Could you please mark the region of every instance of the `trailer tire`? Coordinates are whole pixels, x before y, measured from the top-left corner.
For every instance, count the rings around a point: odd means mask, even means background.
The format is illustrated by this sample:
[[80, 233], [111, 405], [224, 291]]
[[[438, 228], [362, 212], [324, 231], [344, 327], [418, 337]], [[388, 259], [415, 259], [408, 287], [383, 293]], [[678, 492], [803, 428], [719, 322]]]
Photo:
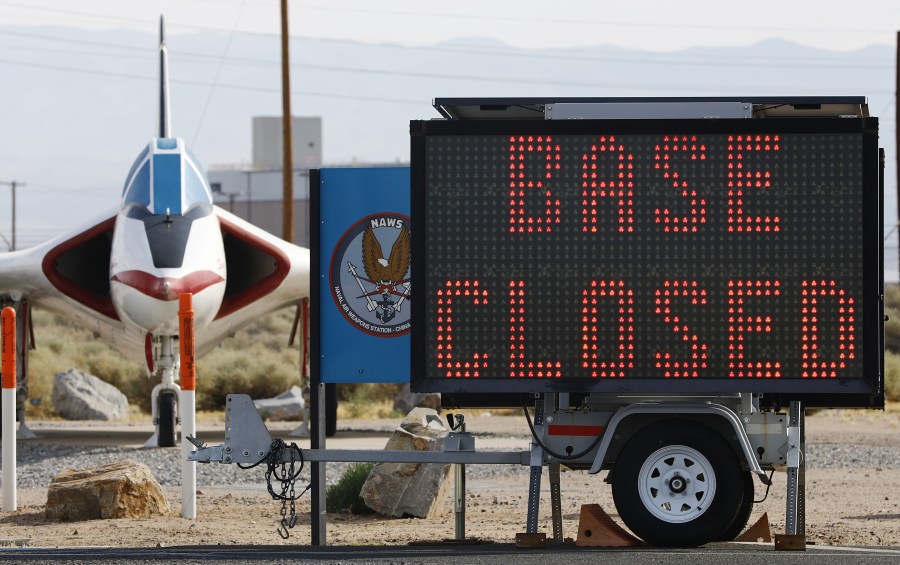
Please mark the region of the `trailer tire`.
[[630, 439], [619, 455], [613, 475], [612, 491], [617, 511], [627, 526], [637, 535], [650, 544], [660, 546], [691, 547], [722, 539], [726, 529], [734, 523], [745, 494], [743, 473], [733, 451], [723, 438], [708, 427], [696, 422], [671, 420], [658, 423], [643, 429]]
[[753, 509], [755, 494], [753, 476], [751, 472], [743, 472], [744, 494], [740, 506], [732, 524], [726, 529], [719, 541], [734, 541], [743, 531], [749, 521]]
[[177, 443], [176, 431], [177, 413], [176, 408], [177, 404], [175, 392], [170, 391], [164, 391], [159, 394], [158, 407], [158, 447], [174, 447]]

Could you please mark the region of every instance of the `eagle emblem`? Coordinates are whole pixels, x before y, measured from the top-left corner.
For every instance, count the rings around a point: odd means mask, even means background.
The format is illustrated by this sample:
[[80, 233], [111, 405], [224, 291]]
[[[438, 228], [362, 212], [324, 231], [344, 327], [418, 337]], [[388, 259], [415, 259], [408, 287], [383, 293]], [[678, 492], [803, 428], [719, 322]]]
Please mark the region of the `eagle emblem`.
[[[411, 246], [410, 231], [405, 222], [389, 219], [379, 219], [369, 221], [362, 232], [360, 254], [363, 270], [362, 274], [352, 260], [346, 259], [347, 272], [355, 282], [361, 292], [355, 299], [364, 301], [366, 310], [374, 315], [381, 325], [386, 326], [403, 310], [406, 301], [410, 300], [411, 284], [408, 276], [411, 260]], [[390, 253], [386, 256], [378, 236], [382, 231], [376, 231], [376, 227], [397, 234], [391, 245]], [[380, 223], [387, 224], [379, 227]]]

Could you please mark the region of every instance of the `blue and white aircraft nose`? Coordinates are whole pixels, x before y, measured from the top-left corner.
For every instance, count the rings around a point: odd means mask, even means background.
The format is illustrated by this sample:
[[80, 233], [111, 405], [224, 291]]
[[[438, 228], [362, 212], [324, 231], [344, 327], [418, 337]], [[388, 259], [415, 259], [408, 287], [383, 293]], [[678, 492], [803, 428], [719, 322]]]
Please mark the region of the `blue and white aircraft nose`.
[[177, 307], [178, 293], [189, 292], [198, 296], [194, 303], [197, 323], [201, 325], [213, 320], [220, 307], [224, 293], [226, 275], [224, 250], [220, 226], [213, 212], [212, 196], [204, 170], [180, 138], [155, 138], [138, 157], [125, 182], [122, 205], [113, 235], [113, 247], [110, 274], [113, 303], [121, 317], [148, 333], [177, 332], [177, 318], [169, 311]]

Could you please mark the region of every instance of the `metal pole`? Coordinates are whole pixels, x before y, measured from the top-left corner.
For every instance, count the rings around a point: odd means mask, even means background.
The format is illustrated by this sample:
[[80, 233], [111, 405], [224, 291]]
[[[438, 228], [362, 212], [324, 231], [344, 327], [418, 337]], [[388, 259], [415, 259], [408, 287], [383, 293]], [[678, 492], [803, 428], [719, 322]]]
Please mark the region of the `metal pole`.
[[12, 211], [11, 240], [12, 251], [16, 251], [16, 207], [17, 209], [16, 200], [16, 181], [11, 181], [12, 205]]
[[805, 506], [804, 502], [805, 464], [803, 449], [803, 410], [802, 403], [798, 401], [791, 401], [790, 406], [788, 437], [789, 443], [787, 473], [786, 522], [786, 534], [790, 536], [805, 536]]
[[281, 0], [281, 44], [282, 64], [283, 140], [283, 216], [282, 237], [285, 241], [293, 242], [294, 238], [293, 199], [292, 125], [291, 120], [290, 89], [289, 49], [288, 12], [287, 0]]
[[244, 171], [247, 176], [247, 221], [252, 223], [252, 201], [251, 178], [251, 171]]
[[559, 543], [564, 543], [561, 501], [560, 461], [554, 459], [548, 467], [550, 482], [552, 519], [553, 537], [554, 542]]
[[12, 206], [11, 215], [11, 238], [10, 251], [16, 251], [16, 245], [16, 188], [19, 186], [26, 186], [26, 183], [22, 183], [14, 180], [9, 182], [4, 182], [0, 181], [0, 185], [6, 185], [11, 187], [11, 202]]
[[[898, 220], [900, 220], [900, 31], [897, 32], [896, 54], [895, 63], [896, 64], [895, 77], [895, 163], [897, 183], [896, 189], [897, 193], [897, 198]], [[898, 255], [898, 269], [900, 269], [900, 255]], [[897, 239], [900, 240], [900, 234]]]
[[[465, 509], [466, 483], [465, 477], [466, 469], [465, 464], [454, 464], [454, 492], [455, 498], [454, 502], [455, 520], [455, 540], [462, 541], [466, 540], [465, 527], [465, 518], [466, 514]], [[463, 420], [455, 431], [461, 432], [465, 432], [465, 422]]]
[[[316, 461], [311, 463], [311, 545], [316, 546], [327, 546], [327, 516], [325, 490], [326, 468], [325, 462]], [[311, 397], [312, 401], [311, 422], [312, 427], [311, 438], [311, 449], [325, 449], [326, 423], [326, 409], [325, 384], [320, 381], [316, 370], [311, 374]]]
[[[529, 495], [528, 502], [526, 529], [526, 533], [531, 534], [537, 534], [540, 499], [540, 490], [543, 460], [543, 450], [535, 441], [532, 445], [530, 468]], [[533, 424], [538, 434], [540, 434], [544, 423], [544, 400], [543, 396], [539, 396], [535, 401], [534, 415]]]

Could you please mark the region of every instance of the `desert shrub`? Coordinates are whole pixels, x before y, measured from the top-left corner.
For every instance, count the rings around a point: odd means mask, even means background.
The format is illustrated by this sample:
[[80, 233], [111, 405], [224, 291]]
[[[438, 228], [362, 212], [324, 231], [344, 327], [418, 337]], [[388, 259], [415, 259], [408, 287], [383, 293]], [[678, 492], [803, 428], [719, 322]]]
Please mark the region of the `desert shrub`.
[[349, 511], [354, 514], [370, 514], [374, 512], [365, 505], [360, 497], [361, 490], [369, 474], [374, 467], [374, 463], [359, 462], [350, 464], [337, 483], [326, 488], [326, 511], [331, 512], [338, 512]]
[[103, 346], [94, 348], [92, 352], [76, 356], [76, 366], [80, 369], [97, 377], [123, 391], [131, 387], [130, 381], [141, 379], [146, 380], [146, 372], [141, 365], [127, 359], [103, 344], [96, 344]]
[[895, 402], [900, 400], [900, 354], [890, 351], [885, 351], [884, 359], [885, 369], [885, 396], [887, 400]]
[[[230, 393], [246, 393], [255, 398], [267, 398], [283, 392], [299, 382], [299, 355], [297, 347], [288, 348], [287, 343], [294, 315], [293, 310], [287, 309], [264, 317], [198, 360], [197, 403], [200, 410], [221, 410], [224, 406], [225, 396]], [[29, 398], [40, 403], [27, 405], [29, 418], [53, 416], [51, 396], [54, 376], [73, 367], [88, 372], [117, 387], [128, 397], [130, 403], [150, 413], [150, 392], [159, 380], [147, 377], [142, 363], [130, 361], [79, 325], [49, 313], [36, 310], [34, 316], [37, 349], [29, 353]]]
[[341, 417], [352, 418], [377, 417], [388, 417], [397, 416], [393, 411], [393, 403], [395, 397], [402, 387], [402, 384], [384, 383], [380, 384], [368, 383], [342, 384], [337, 387], [340, 415]]
[[900, 284], [894, 283], [885, 283], [884, 287], [885, 295], [885, 306], [896, 310], [900, 310]]
[[885, 350], [893, 351], [900, 354], [900, 307], [890, 307], [885, 305], [885, 315], [889, 318], [884, 324], [884, 344]]
[[273, 397], [287, 390], [293, 385], [299, 384], [299, 354], [294, 350], [287, 350], [280, 352], [272, 351], [260, 345], [255, 345], [245, 349], [235, 349], [225, 345], [212, 351], [197, 361], [197, 407], [201, 410], [220, 410], [224, 407], [226, 396], [233, 393], [247, 394], [256, 399]]

